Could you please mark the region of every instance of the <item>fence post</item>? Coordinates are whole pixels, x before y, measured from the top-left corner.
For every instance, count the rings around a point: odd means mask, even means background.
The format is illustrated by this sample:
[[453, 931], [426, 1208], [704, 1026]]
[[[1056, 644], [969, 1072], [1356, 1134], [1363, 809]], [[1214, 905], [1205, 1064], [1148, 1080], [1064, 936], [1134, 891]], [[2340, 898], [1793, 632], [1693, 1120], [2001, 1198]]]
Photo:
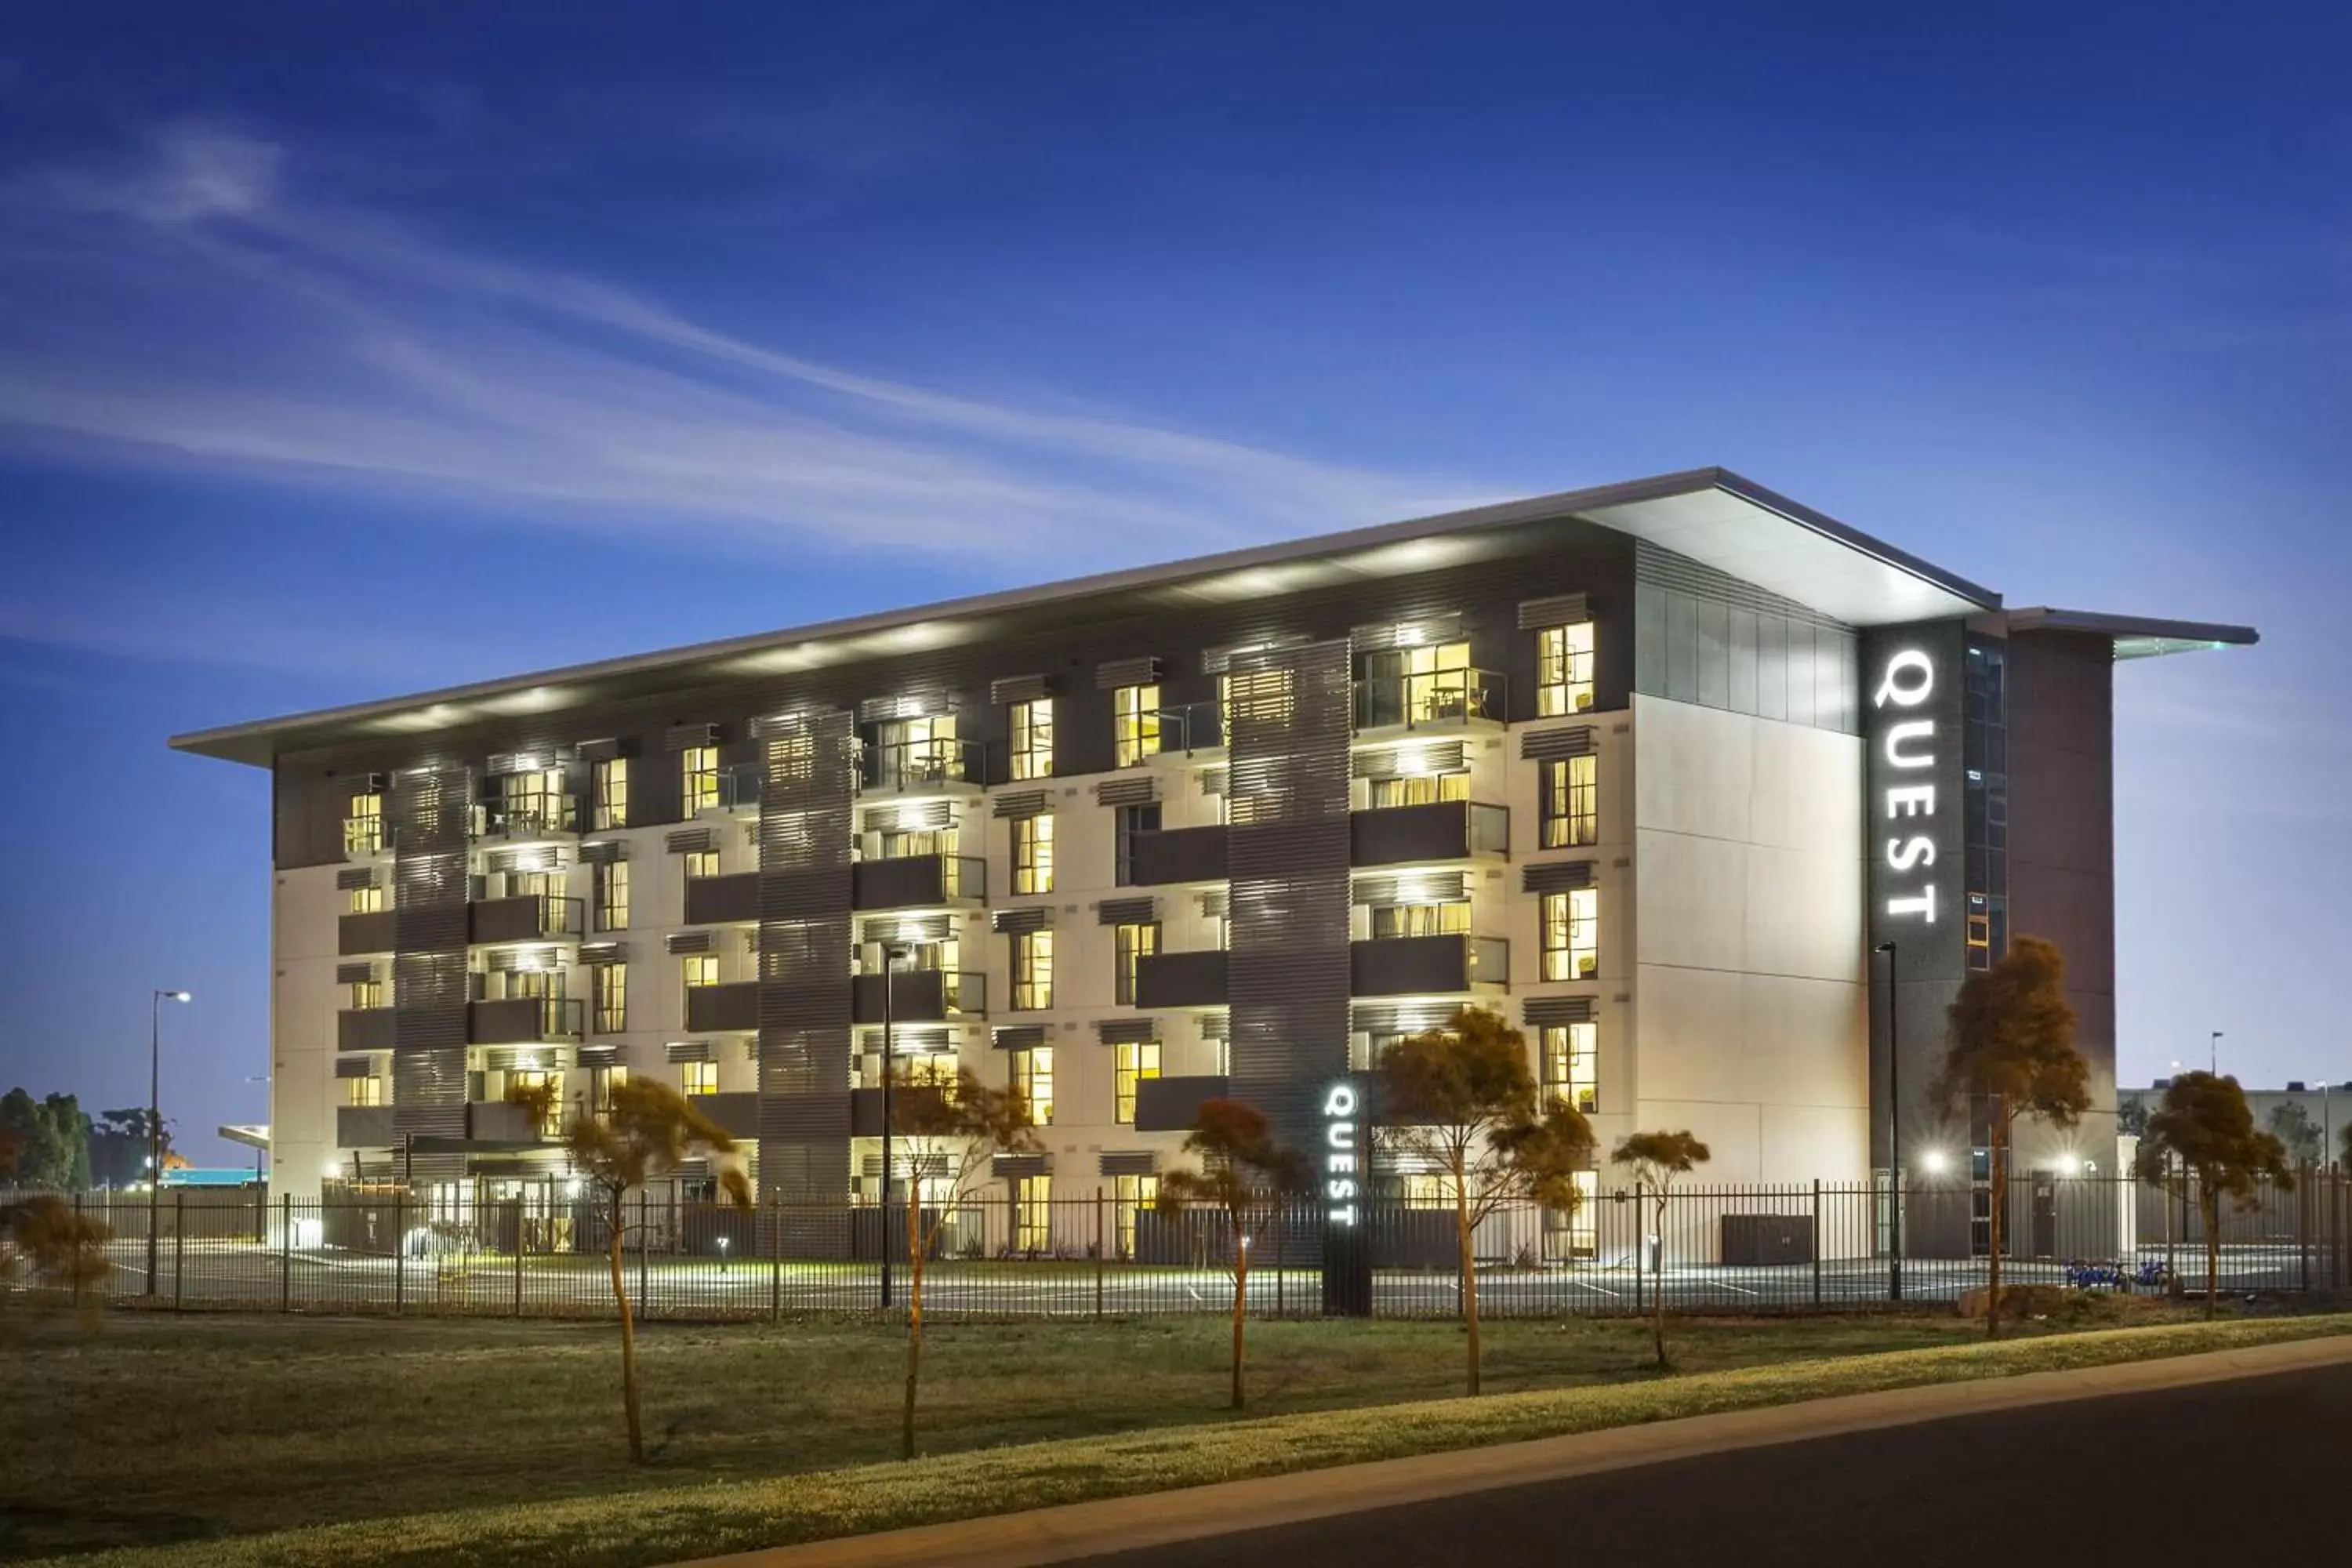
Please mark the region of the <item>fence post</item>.
[[642, 1321], [646, 1315], [649, 1294], [648, 1286], [648, 1194], [640, 1188], [638, 1210], [638, 1297], [637, 1316]]
[[[78, 1189], [74, 1195], [74, 1210], [75, 1219], [74, 1238], [77, 1248], [80, 1246], [84, 1233], [82, 1226], [83, 1202], [82, 1194]], [[81, 1268], [77, 1268], [72, 1271], [71, 1285], [72, 1305], [78, 1310], [81, 1302]]]
[[522, 1315], [524, 1281], [523, 1272], [524, 1227], [523, 1199], [518, 1198], [515, 1202], [515, 1226], [513, 1257], [513, 1315], [519, 1318]]
[[2312, 1179], [2316, 1168], [2306, 1166], [2305, 1180], [2297, 1184], [2297, 1233], [2301, 1292], [2308, 1294], [2311, 1288], [2311, 1208], [2310, 1202]]
[[1094, 1316], [1098, 1321], [1104, 1317], [1106, 1251], [1104, 1220], [1104, 1193], [1098, 1184], [1095, 1191], [1094, 1210], [1095, 1251], [1095, 1289]]
[[282, 1194], [281, 1236], [281, 1311], [290, 1313], [290, 1305], [292, 1216], [290, 1194]]
[[1811, 1302], [1818, 1309], [1822, 1303], [1822, 1260], [1823, 1240], [1822, 1231], [1822, 1184], [1816, 1177], [1811, 1184], [1811, 1202], [1812, 1239], [1811, 1251]]
[[185, 1222], [185, 1193], [183, 1189], [175, 1192], [173, 1268], [174, 1285], [173, 1309], [176, 1313], [182, 1310], [184, 1295]]
[[404, 1314], [404, 1284], [407, 1227], [404, 1217], [405, 1191], [402, 1189], [395, 1192], [394, 1237], [395, 1250], [394, 1310], [396, 1316]]
[[[1632, 1209], [1632, 1243], [1635, 1254], [1634, 1286], [1634, 1310], [1637, 1315], [1645, 1310], [1645, 1288], [1648, 1259], [1638, 1195]], [[1624, 1211], [1626, 1201], [1624, 1190], [1621, 1187], [1615, 1191], [1614, 1201], [1621, 1213]]]
[[781, 1320], [781, 1246], [782, 1226], [780, 1205], [772, 1199], [769, 1207], [769, 1229], [772, 1260], [771, 1298], [771, 1322]]

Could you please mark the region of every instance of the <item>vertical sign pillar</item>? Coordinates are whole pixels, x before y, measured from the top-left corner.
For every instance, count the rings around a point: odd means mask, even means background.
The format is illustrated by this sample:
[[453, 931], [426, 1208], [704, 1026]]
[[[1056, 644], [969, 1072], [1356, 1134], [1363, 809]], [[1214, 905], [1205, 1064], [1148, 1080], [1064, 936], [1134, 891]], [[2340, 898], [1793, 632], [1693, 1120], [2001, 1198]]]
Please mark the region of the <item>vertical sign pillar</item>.
[[1322, 1311], [1328, 1317], [1370, 1317], [1372, 1310], [1372, 1279], [1368, 1171], [1370, 1119], [1367, 1113], [1367, 1084], [1359, 1075], [1334, 1080], [1325, 1090], [1320, 1103], [1321, 1125], [1315, 1157], [1321, 1224]]

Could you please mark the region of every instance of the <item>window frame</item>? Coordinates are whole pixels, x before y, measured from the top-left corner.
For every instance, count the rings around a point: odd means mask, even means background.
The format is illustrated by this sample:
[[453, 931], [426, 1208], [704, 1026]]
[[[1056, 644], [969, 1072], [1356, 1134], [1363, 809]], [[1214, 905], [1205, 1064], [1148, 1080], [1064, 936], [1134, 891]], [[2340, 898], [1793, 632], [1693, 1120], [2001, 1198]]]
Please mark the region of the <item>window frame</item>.
[[1541, 976], [1546, 983], [1598, 979], [1598, 889], [1581, 888], [1544, 894], [1539, 911], [1540, 929]]
[[[1016, 1048], [1009, 1053], [1008, 1080], [1026, 1100], [1034, 1125], [1052, 1126], [1055, 1105], [1055, 1047], [1049, 1045]], [[1041, 1096], [1037, 1089], [1041, 1082], [1045, 1090]]]
[[1586, 1022], [1542, 1026], [1540, 1037], [1542, 1088], [1553, 1098], [1587, 1115], [1598, 1113], [1598, 1021]]
[[592, 830], [602, 831], [628, 827], [628, 759], [623, 755], [595, 762], [592, 771]]
[[1008, 704], [1007, 727], [1011, 779], [1017, 782], [1055, 776], [1055, 731], [1054, 698], [1048, 695]]
[[1588, 620], [1537, 629], [1536, 658], [1537, 717], [1561, 717], [1591, 710], [1594, 704], [1595, 634], [1593, 622]]
[[625, 962], [592, 966], [592, 1013], [593, 1033], [612, 1034], [625, 1032], [627, 1026], [627, 965]]
[[1045, 812], [1010, 818], [1013, 892], [1017, 895], [1048, 894], [1054, 891], [1055, 828], [1054, 813]]
[[593, 877], [597, 930], [602, 932], [621, 931], [628, 929], [630, 910], [630, 877], [626, 859], [616, 859], [596, 865]]
[[1113, 692], [1114, 764], [1118, 769], [1137, 766], [1161, 752], [1160, 688], [1157, 682], [1114, 688]]
[[1149, 1079], [1159, 1079], [1162, 1075], [1164, 1059], [1160, 1041], [1120, 1042], [1114, 1047], [1114, 1123], [1131, 1127], [1135, 1121], [1139, 1082]]
[[1135, 1006], [1138, 962], [1141, 957], [1157, 955], [1160, 952], [1161, 921], [1119, 923], [1114, 927], [1114, 1005]]
[[1053, 1008], [1055, 946], [1051, 926], [1011, 933], [1012, 1011], [1045, 1011]]
[[719, 748], [714, 744], [687, 747], [680, 753], [681, 784], [681, 817], [690, 819], [704, 810], [717, 807], [719, 804]]
[[1541, 763], [1538, 776], [1538, 819], [1540, 848], [1588, 847], [1599, 843], [1597, 754], [1588, 752]]

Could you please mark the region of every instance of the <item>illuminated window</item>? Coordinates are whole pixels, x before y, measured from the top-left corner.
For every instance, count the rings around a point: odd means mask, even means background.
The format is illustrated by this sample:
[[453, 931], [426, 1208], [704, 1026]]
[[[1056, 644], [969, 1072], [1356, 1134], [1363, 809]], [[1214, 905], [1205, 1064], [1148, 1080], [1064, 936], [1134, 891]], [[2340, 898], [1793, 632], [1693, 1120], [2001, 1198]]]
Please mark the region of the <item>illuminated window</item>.
[[625, 931], [629, 923], [629, 864], [622, 859], [594, 867], [597, 918], [597, 930], [604, 931]]
[[885, 721], [877, 726], [873, 767], [876, 782], [890, 787], [923, 786], [963, 778], [963, 750], [958, 739], [957, 717], [951, 713]]
[[1049, 929], [1012, 933], [1013, 997], [1011, 1005], [1013, 1010], [1042, 1010], [1053, 1007], [1054, 933]]
[[720, 873], [720, 859], [718, 850], [690, 851], [681, 856], [683, 874], [688, 879], [718, 877]]
[[615, 963], [593, 966], [593, 982], [595, 1033], [623, 1033], [626, 1028], [626, 963]]
[[384, 1079], [380, 1076], [368, 1076], [346, 1079], [347, 1104], [356, 1107], [376, 1107], [384, 1103]]
[[1542, 908], [1542, 977], [1547, 981], [1575, 980], [1597, 975], [1597, 889], [1587, 888], [1544, 895]]
[[572, 831], [574, 827], [573, 801], [566, 792], [565, 773], [560, 768], [504, 774], [498, 777], [499, 806], [502, 826], [509, 833], [533, 834]]
[[1054, 880], [1055, 816], [1049, 813], [1011, 819], [1013, 880], [1013, 891], [1017, 894], [1036, 894], [1053, 891]]
[[1139, 1042], [1116, 1045], [1115, 1079], [1115, 1122], [1131, 1126], [1136, 1119], [1138, 1084], [1142, 1080], [1158, 1079], [1160, 1075], [1161, 1047], [1158, 1042]]
[[352, 913], [368, 913], [380, 912], [387, 907], [386, 889], [379, 885], [371, 884], [366, 886], [353, 888], [349, 890], [348, 902], [349, 911]]
[[690, 989], [719, 984], [719, 960], [717, 954], [704, 953], [685, 955], [681, 960], [684, 985]]
[[719, 803], [719, 748], [705, 745], [687, 748], [681, 752], [682, 814], [689, 817], [705, 809], [718, 806]]
[[627, 758], [617, 757], [595, 763], [592, 777], [593, 825], [595, 830], [621, 828], [628, 826], [628, 763]]
[[1540, 764], [1540, 843], [1546, 848], [1589, 846], [1598, 842], [1596, 757], [1587, 754], [1546, 762]]
[[508, 1072], [506, 1079], [508, 1091], [510, 1097], [518, 1091], [542, 1089], [550, 1089], [538, 1130], [541, 1139], [561, 1138], [562, 1131], [562, 1073], [541, 1070], [518, 1069]]
[[1465, 772], [1440, 774], [1371, 779], [1369, 804], [1375, 809], [1468, 800], [1470, 776]]
[[1053, 1047], [1037, 1047], [1011, 1051], [1010, 1074], [1011, 1085], [1025, 1098], [1033, 1122], [1039, 1126], [1050, 1125], [1053, 1120], [1055, 1071]]
[[1597, 1024], [1589, 1022], [1546, 1027], [1541, 1031], [1543, 1083], [1553, 1097], [1587, 1114], [1597, 1112]]
[[615, 1065], [607, 1067], [593, 1068], [589, 1070], [589, 1100], [591, 1114], [600, 1121], [608, 1119], [611, 1113], [613, 1090], [628, 1080], [629, 1073], [626, 1067]]
[[1026, 1253], [1040, 1253], [1051, 1251], [1051, 1175], [1041, 1173], [1014, 1178], [1015, 1249]]
[[681, 1092], [688, 1096], [713, 1095], [719, 1092], [718, 1064], [714, 1061], [686, 1061], [679, 1064]]
[[1119, 924], [1114, 928], [1115, 950], [1114, 1002], [1119, 1005], [1134, 1005], [1139, 960], [1158, 953], [1160, 926], [1154, 921]]
[[1118, 1175], [1115, 1180], [1116, 1256], [1121, 1260], [1132, 1261], [1136, 1253], [1136, 1235], [1139, 1213], [1156, 1205], [1159, 1194], [1159, 1177], [1155, 1174]]
[[369, 1010], [382, 1008], [385, 1004], [383, 982], [379, 978], [372, 976], [367, 979], [352, 983], [349, 988], [349, 1006], [354, 1010]]
[[1119, 767], [1132, 766], [1159, 752], [1160, 745], [1160, 688], [1155, 684], [1116, 688], [1114, 694], [1115, 764]]
[[1039, 698], [1009, 705], [1009, 729], [1012, 779], [1018, 781], [1048, 777], [1054, 773], [1055, 757], [1054, 706], [1052, 698]]
[[1452, 1210], [1455, 1207], [1453, 1184], [1450, 1177], [1443, 1173], [1413, 1173], [1401, 1177], [1399, 1194], [1403, 1206], [1408, 1208]]
[[367, 793], [352, 795], [344, 825], [344, 847], [346, 855], [367, 855], [380, 852], [384, 847], [383, 797], [380, 794]]
[[1412, 726], [1464, 719], [1472, 713], [1474, 676], [1469, 667], [1469, 643], [1463, 641], [1382, 651], [1368, 657], [1367, 674], [1385, 689], [1375, 719], [1381, 722], [1402, 722]]
[[1597, 1256], [1599, 1172], [1590, 1170], [1570, 1173], [1579, 1201], [1572, 1211], [1544, 1210], [1544, 1239], [1547, 1257], [1555, 1260], [1590, 1258]]
[[1588, 710], [1593, 703], [1593, 626], [1590, 621], [1570, 626], [1543, 629], [1538, 632], [1538, 716], [1555, 716]]
[[1136, 840], [1142, 835], [1160, 831], [1162, 807], [1157, 803], [1116, 807], [1114, 818], [1115, 852], [1115, 884], [1120, 886], [1133, 885], [1133, 856]]
[[1376, 939], [1468, 933], [1470, 927], [1471, 904], [1466, 900], [1431, 903], [1375, 906], [1370, 910], [1372, 936]]

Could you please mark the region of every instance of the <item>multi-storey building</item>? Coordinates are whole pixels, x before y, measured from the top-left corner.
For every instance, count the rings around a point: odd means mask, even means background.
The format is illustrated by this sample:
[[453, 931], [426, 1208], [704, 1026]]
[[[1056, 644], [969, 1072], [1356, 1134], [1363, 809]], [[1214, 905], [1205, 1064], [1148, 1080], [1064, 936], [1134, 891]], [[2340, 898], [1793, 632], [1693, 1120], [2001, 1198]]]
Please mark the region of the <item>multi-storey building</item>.
[[[178, 748], [269, 768], [275, 776], [272, 1152], [281, 1191], [391, 1173], [445, 1194], [560, 1168], [508, 1091], [541, 1081], [591, 1109], [621, 1074], [665, 1075], [749, 1144], [764, 1194], [824, 1203], [877, 1194], [884, 1013], [904, 1064], [1024, 1086], [1047, 1147], [996, 1172], [1016, 1215], [1054, 1191], [1115, 1192], [1123, 1215], [1150, 1195], [1202, 1099], [1241, 1097], [1306, 1139], [1323, 1085], [1471, 1002], [1523, 1026], [1540, 1081], [1589, 1113], [1606, 1145], [1637, 1126], [1696, 1130], [1722, 1180], [1859, 1179], [1939, 1124], [1923, 1097], [1952, 991], [2021, 929], [2061, 942], [2097, 1084], [2089, 1141], [2114, 1131], [2110, 669], [2117, 658], [2254, 639], [2247, 629], [2002, 607], [2000, 596], [1720, 470], [1706, 470], [182, 736]], [[1888, 1024], [1900, 1024], [1900, 1106], [1889, 1090]]]

